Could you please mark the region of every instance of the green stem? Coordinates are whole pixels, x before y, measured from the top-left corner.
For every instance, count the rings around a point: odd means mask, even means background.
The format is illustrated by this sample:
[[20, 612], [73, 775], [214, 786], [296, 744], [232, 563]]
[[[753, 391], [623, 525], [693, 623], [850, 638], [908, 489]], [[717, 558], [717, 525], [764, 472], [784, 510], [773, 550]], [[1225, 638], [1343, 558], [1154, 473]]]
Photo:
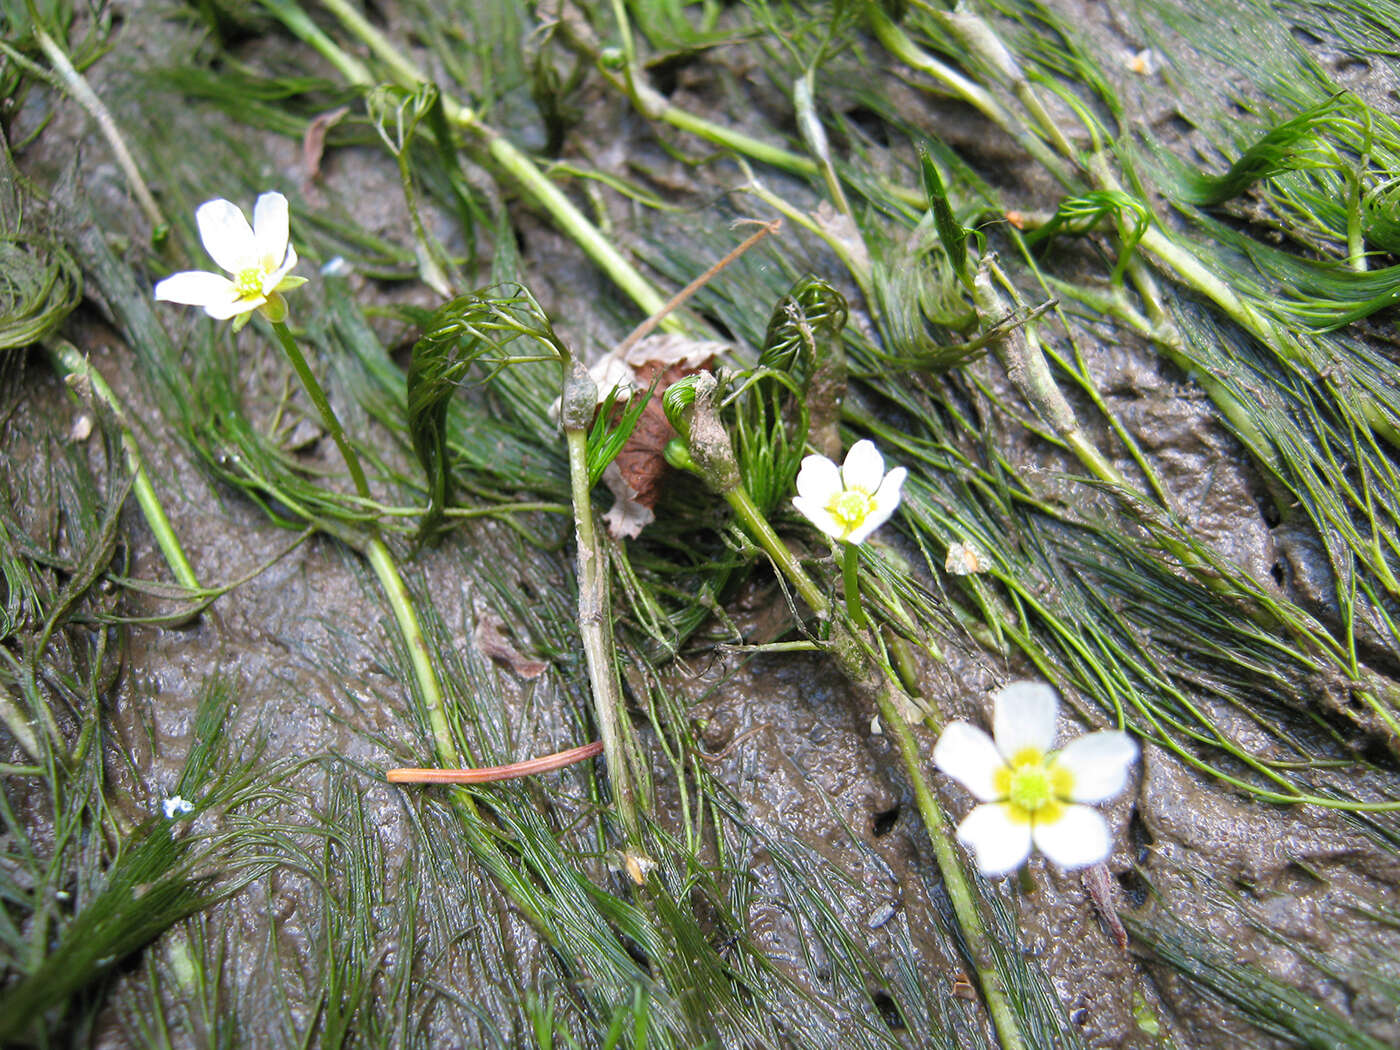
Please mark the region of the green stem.
[[272, 322], [271, 327], [306, 391], [320, 415], [322, 423], [340, 451], [348, 469], [358, 496], [367, 500], [370, 496], [368, 484], [358, 456], [348, 442], [342, 427], [319, 382], [310, 368], [296, 341], [284, 322]]
[[[450, 121], [482, 139], [490, 156], [527, 191], [555, 222], [647, 314], [657, 313], [667, 300], [524, 154], [495, 130], [483, 123], [478, 113], [444, 93], [441, 102]], [[429, 79], [346, 0], [320, 0], [325, 7], [384, 64], [396, 84], [411, 89]], [[377, 81], [366, 67], [350, 58], [295, 7], [281, 0], [263, 0], [279, 18], [338, 68], [346, 79], [363, 86], [371, 86]], [[682, 321], [670, 316], [661, 323], [667, 330], [683, 331]]]
[[616, 801], [629, 842], [637, 845], [641, 839], [633, 753], [624, 738], [621, 695], [609, 602], [607, 560], [598, 535], [592, 509], [590, 480], [587, 459], [587, 432], [583, 428], [570, 427], [565, 430], [568, 451], [578, 551], [579, 624], [589, 674], [595, 714]]
[[[539, 170], [537, 166], [510, 142], [492, 129], [479, 124], [472, 129], [484, 139], [488, 152], [549, 214], [561, 231], [570, 236], [606, 275], [634, 301], [642, 312], [649, 315], [661, 312], [668, 298], [655, 288], [613, 246], [612, 242], [578, 210], [563, 192]], [[668, 332], [684, 332], [684, 324], [677, 315], [669, 315], [659, 325]]]
[[851, 543], [842, 543], [843, 552], [842, 561], [844, 593], [847, 609], [853, 623], [858, 627], [864, 628], [871, 624], [863, 608], [860, 591], [859, 574], [859, 556], [858, 545]]
[[1003, 1050], [1025, 1050], [1024, 1038], [1009, 1004], [1008, 991], [991, 949], [991, 942], [976, 903], [973, 891], [948, 831], [948, 822], [923, 773], [923, 759], [911, 729], [887, 691], [876, 693], [877, 703], [883, 720], [898, 746], [903, 764], [913, 786], [919, 810], [934, 849], [936, 861], [962, 932], [986, 1002]]
[[[423, 704], [428, 716], [439, 758], [446, 766], [458, 766], [460, 761], [446, 716], [444, 698], [412, 601], [393, 557], [375, 524], [365, 552], [389, 602], [402, 638], [407, 648]], [[283, 322], [272, 322], [271, 327], [347, 465], [358, 496], [365, 501], [370, 498], [369, 486], [358, 456], [348, 442], [338, 418], [290, 331]]]
[[869, 4], [867, 23], [888, 52], [906, 64], [942, 83], [956, 96], [976, 109], [1008, 134], [1065, 187], [1074, 187], [1079, 182], [1071, 168], [1040, 139], [1034, 135], [986, 89], [935, 58], [917, 46], [902, 29], [885, 15], [878, 4]]
[[810, 578], [785, 543], [781, 540], [741, 485], [725, 491], [724, 497], [749, 532], [774, 562], [818, 617], [825, 617], [829, 611], [829, 603], [820, 588]]
[[382, 538], [376, 535], [369, 542], [366, 549], [367, 557], [392, 609], [400, 634], [406, 646], [433, 736], [439, 761], [446, 767], [453, 768], [462, 765], [446, 715], [444, 697], [410, 596], [391, 553]]
[[[1076, 415], [1056, 383], [1033, 328], [1028, 323], [1020, 327], [1014, 327], [995, 338], [991, 343], [1009, 376], [1025, 398], [1085, 467], [1100, 481], [1124, 488], [1129, 487], [1122, 475], [1084, 434], [1078, 423]], [[993, 272], [1001, 276], [994, 263], [985, 260], [973, 279], [973, 297], [983, 329], [990, 330], [1012, 313], [992, 283]]]
[[68, 376], [79, 377], [86, 382], [91, 393], [111, 411], [121, 431], [121, 442], [128, 469], [134, 476], [132, 488], [146, 521], [172, 573], [179, 584], [196, 595], [203, 591], [150, 479], [123, 408], [105, 379], [75, 347], [61, 340], [50, 347], [57, 365]]

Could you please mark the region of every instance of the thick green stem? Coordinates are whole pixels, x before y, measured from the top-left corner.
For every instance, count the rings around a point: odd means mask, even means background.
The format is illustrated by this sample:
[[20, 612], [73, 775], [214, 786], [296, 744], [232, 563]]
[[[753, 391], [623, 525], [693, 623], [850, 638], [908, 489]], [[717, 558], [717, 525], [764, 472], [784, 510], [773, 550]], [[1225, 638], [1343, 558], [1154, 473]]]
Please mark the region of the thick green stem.
[[461, 762], [446, 715], [444, 697], [410, 596], [391, 553], [382, 539], [376, 535], [367, 545], [366, 554], [392, 609], [398, 629], [407, 649], [434, 740], [439, 761], [446, 767], [459, 767]]
[[595, 713], [612, 788], [629, 842], [641, 843], [634, 759], [623, 732], [621, 691], [611, 624], [607, 561], [594, 521], [587, 456], [587, 431], [580, 427], [568, 427], [565, 432], [568, 449], [578, 552], [579, 624], [589, 675]]
[[[460, 759], [446, 718], [444, 698], [415, 609], [393, 556], [375, 526], [365, 552], [389, 602], [402, 638], [408, 652], [423, 704], [428, 716], [439, 758], [447, 766], [460, 766]], [[340, 423], [321, 386], [285, 323], [273, 322], [271, 327], [346, 463], [358, 496], [365, 501], [370, 498], [369, 486], [358, 456], [348, 442]]]
[[195, 595], [202, 592], [199, 582], [151, 482], [123, 408], [104, 378], [77, 349], [67, 342], [57, 342], [51, 347], [56, 363], [68, 376], [81, 377], [94, 397], [103, 402], [112, 413], [121, 429], [121, 442], [128, 469], [134, 476], [132, 490], [161, 551], [178, 583]]
[[370, 495], [368, 484], [358, 456], [349, 444], [342, 427], [322, 388], [291, 333], [284, 322], [272, 322], [271, 327], [306, 391], [320, 415], [323, 425], [339, 449], [348, 469], [357, 493], [361, 498], [368, 499]]
[[789, 548], [781, 540], [743, 487], [737, 486], [724, 492], [724, 497], [751, 535], [769, 556], [818, 617], [825, 617], [829, 611], [829, 603], [820, 588], [809, 577]]
[[862, 606], [859, 578], [859, 554], [858, 545], [850, 543], [843, 543], [842, 563], [844, 594], [848, 613], [856, 626], [862, 628], [867, 627], [871, 624]]
[[[538, 167], [509, 141], [493, 130], [478, 124], [472, 129], [484, 139], [488, 152], [549, 214], [561, 231], [570, 236], [606, 275], [633, 300], [644, 314], [650, 315], [661, 311], [668, 299], [650, 283], [614, 247], [612, 242], [578, 210], [563, 192], [540, 171]], [[676, 315], [670, 315], [663, 319], [660, 326], [667, 331], [678, 332], [684, 331], [684, 324]]]
[[[1012, 328], [992, 340], [992, 345], [1012, 381], [1055, 433], [1095, 477], [1106, 483], [1127, 488], [1127, 481], [1086, 436], [1079, 426], [1076, 415], [1056, 383], [1034, 332], [1027, 326]], [[973, 280], [973, 296], [984, 330], [991, 330], [1012, 313], [992, 284], [994, 264], [984, 261]]]
[[1013, 136], [1019, 144], [1063, 185], [1073, 187], [1079, 182], [1070, 167], [1017, 119], [987, 90], [916, 46], [903, 30], [885, 15], [878, 4], [868, 4], [867, 9], [869, 26], [886, 50], [909, 66], [939, 81], [957, 97], [975, 108], [1004, 131]]
[[948, 830], [948, 821], [923, 772], [923, 759], [913, 733], [888, 692], [877, 693], [877, 702], [882, 718], [898, 746], [903, 764], [913, 786], [918, 807], [935, 852], [935, 858], [956, 916], [965, 938], [973, 965], [976, 970], [988, 1011], [993, 1021], [1003, 1050], [1025, 1050], [1024, 1040], [1008, 1000], [1008, 992], [992, 951], [991, 942], [976, 903], [973, 891]]

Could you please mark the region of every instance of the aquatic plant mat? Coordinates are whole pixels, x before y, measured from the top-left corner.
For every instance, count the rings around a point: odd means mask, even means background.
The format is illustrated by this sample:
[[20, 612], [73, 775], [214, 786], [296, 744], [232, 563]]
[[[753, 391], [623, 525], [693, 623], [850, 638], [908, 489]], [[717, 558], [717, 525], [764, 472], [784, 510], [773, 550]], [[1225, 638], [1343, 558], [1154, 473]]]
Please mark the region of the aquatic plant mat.
[[[5, 1], [0, 28], [0, 1044], [51, 1047], [1386, 1047], [1400, 1045], [1400, 493], [1400, 127], [1395, 112], [1400, 6], [1387, 0], [836, 2], [210, 0], [119, 5]], [[974, 800], [930, 762], [939, 729], [954, 718], [986, 726], [995, 689], [1016, 678], [1051, 682], [1063, 697], [1062, 733], [1123, 727], [1143, 748], [1128, 790], [1104, 807], [1116, 840], [1106, 866], [1065, 874], [1036, 855], [1018, 875], [990, 880], [933, 848], [929, 812], [963, 818]], [[192, 217], [212, 197], [248, 208], [269, 189], [286, 194], [303, 287], [287, 295], [302, 376], [263, 317], [240, 329], [151, 296], [168, 273], [210, 267]], [[808, 449], [839, 455], [864, 437], [909, 473], [900, 510], [851, 560], [871, 628], [838, 660], [847, 609], [839, 553], [791, 507], [793, 474]], [[667, 382], [708, 366], [721, 373], [710, 420], [729, 435], [743, 485], [720, 497], [657, 412]], [[629, 351], [641, 393], [580, 417], [572, 361], [595, 364], [702, 275], [699, 287]], [[461, 786], [389, 785], [386, 769], [501, 766], [592, 742], [606, 754], [527, 778]], [[865, 678], [873, 658], [909, 696], [914, 764]], [[692, 383], [666, 407], [698, 419], [710, 396]]]

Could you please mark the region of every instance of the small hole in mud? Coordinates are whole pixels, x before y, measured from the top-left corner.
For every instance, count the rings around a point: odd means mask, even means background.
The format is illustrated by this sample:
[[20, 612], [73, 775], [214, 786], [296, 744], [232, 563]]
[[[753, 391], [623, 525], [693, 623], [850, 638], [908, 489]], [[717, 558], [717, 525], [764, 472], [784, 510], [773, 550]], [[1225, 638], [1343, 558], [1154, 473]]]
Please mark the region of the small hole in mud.
[[881, 1017], [888, 1027], [893, 1030], [903, 1030], [906, 1026], [892, 997], [884, 991], [877, 991], [872, 996], [872, 1001], [879, 1012]]
[[1185, 117], [1179, 113], [1175, 113], [1162, 122], [1165, 126], [1164, 130], [1174, 134], [1179, 137], [1184, 138], [1191, 136], [1196, 130], [1194, 125]]
[[879, 115], [869, 108], [858, 106], [847, 111], [845, 115], [850, 122], [861, 130], [867, 138], [879, 145], [889, 145], [888, 125]]
[[648, 974], [652, 973], [648, 954], [641, 947], [629, 938], [623, 937], [622, 942], [623, 946], [627, 953], [638, 965], [644, 973]]
[[1145, 904], [1148, 898], [1148, 889], [1146, 881], [1134, 868], [1115, 876], [1130, 906], [1134, 908], [1140, 908]]
[[1372, 764], [1381, 765], [1393, 760], [1392, 754], [1386, 743], [1380, 739], [1372, 738], [1367, 740], [1361, 749], [1360, 753], [1363, 760]]
[[706, 313], [704, 316], [705, 321], [713, 327], [723, 342], [737, 343], [738, 341], [729, 326], [718, 316], [712, 313]]
[[1275, 561], [1270, 569], [1270, 574], [1278, 585], [1282, 587], [1285, 581], [1285, 573], [1281, 562]]
[[872, 832], [877, 837], [882, 837], [890, 833], [897, 822], [901, 812], [900, 804], [896, 804], [891, 808], [875, 812], [872, 823]]
[[674, 93], [679, 86], [680, 76], [683, 71], [695, 64], [697, 57], [693, 54], [683, 54], [660, 62], [650, 67], [649, 71], [653, 85], [663, 95], [668, 97]]

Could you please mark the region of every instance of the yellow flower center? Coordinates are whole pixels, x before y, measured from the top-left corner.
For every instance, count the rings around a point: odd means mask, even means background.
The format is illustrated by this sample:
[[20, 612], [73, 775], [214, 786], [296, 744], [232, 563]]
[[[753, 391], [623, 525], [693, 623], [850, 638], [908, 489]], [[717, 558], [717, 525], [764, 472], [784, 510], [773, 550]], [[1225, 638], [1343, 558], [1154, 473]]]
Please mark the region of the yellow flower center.
[[1017, 754], [1011, 762], [998, 771], [995, 777], [995, 787], [1009, 802], [1014, 816], [1027, 821], [1033, 820], [1053, 821], [1062, 807], [1062, 800], [1068, 798], [1073, 785], [1073, 779], [1069, 771], [1049, 761], [1049, 756], [1034, 748], [1028, 748]]
[[1011, 803], [1031, 813], [1035, 813], [1054, 800], [1050, 774], [1043, 765], [1035, 764], [1012, 770], [1008, 794]]
[[241, 269], [234, 278], [234, 286], [240, 298], [256, 298], [263, 296], [263, 282], [267, 273], [260, 267], [254, 266]]
[[841, 527], [844, 533], [850, 533], [861, 525], [874, 509], [875, 503], [873, 496], [859, 489], [846, 489], [834, 496], [828, 505], [827, 510]]

